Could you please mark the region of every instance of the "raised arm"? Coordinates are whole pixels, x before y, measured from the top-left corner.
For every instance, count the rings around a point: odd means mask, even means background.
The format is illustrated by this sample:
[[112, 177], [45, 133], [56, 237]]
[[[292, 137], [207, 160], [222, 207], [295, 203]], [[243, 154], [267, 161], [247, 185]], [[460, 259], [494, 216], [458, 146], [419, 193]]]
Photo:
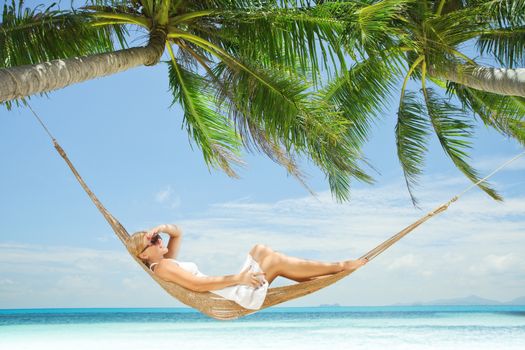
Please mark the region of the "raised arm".
[[157, 233], [167, 233], [170, 237], [166, 247], [168, 251], [164, 256], [164, 258], [171, 258], [175, 259], [178, 253], [181, 243], [182, 236], [182, 232], [180, 228], [176, 225], [170, 224], [164, 224], [155, 227], [149, 231], [146, 235], [146, 240], [150, 240], [153, 235]]
[[178, 226], [171, 224], [164, 224], [165, 228], [164, 232], [170, 235], [170, 238], [167, 245], [168, 252], [163, 256], [166, 258], [171, 258], [175, 259], [178, 253], [181, 244], [182, 236], [182, 230]]
[[248, 269], [238, 274], [233, 275], [200, 277], [196, 276], [180, 267], [176, 264], [168, 260], [162, 260], [157, 266], [154, 271], [155, 274], [164, 280], [173, 282], [191, 290], [201, 292], [217, 290], [227, 287], [240, 284], [248, 285], [254, 287], [254, 288], [262, 285], [262, 281], [260, 281], [258, 276], [264, 275], [264, 273], [251, 273]]

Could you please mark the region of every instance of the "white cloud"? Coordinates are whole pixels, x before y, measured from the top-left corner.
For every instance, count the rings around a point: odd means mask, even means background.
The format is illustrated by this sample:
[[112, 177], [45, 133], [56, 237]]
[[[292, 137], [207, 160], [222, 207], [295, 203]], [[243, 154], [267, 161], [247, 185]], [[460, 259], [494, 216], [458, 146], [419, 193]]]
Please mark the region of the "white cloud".
[[412, 268], [416, 267], [418, 264], [418, 260], [414, 254], [409, 254], [402, 256], [395, 259], [390, 263], [387, 269], [390, 270], [394, 270]]
[[84, 274], [72, 274], [60, 278], [56, 283], [55, 287], [61, 290], [73, 291], [76, 293], [87, 294], [91, 294], [98, 291], [102, 288], [102, 283], [101, 279], [96, 276], [92, 276]]
[[[511, 161], [511, 162], [502, 169], [501, 172], [508, 171], [514, 171], [525, 170], [525, 155], [519, 155], [522, 153], [518, 153], [515, 155], [511, 155], [505, 154], [497, 155], [485, 156], [481, 159], [475, 162], [474, 166], [478, 169], [488, 172], [494, 170], [498, 168], [507, 161]], [[519, 157], [514, 160], [512, 161], [511, 160], [515, 157]]]
[[155, 201], [159, 203], [167, 205], [170, 209], [175, 209], [179, 208], [181, 204], [181, 200], [179, 196], [175, 196], [173, 195], [173, 191], [171, 186], [167, 186], [167, 187], [161, 190], [155, 194]]
[[156, 201], [160, 203], [163, 203], [168, 200], [171, 196], [172, 192], [171, 186], [167, 186], [166, 188], [156, 193], [155, 198]]
[[[117, 251], [88, 249], [75, 247], [47, 247], [28, 245], [14, 245], [0, 244], [0, 276], [6, 276], [4, 286], [0, 281], [0, 307], [73, 307], [98, 306], [102, 307], [148, 305], [155, 305], [157, 301], [166, 306], [182, 306], [174, 301], [152, 281], [123, 249]], [[153, 299], [147, 297], [153, 295]]]
[[469, 267], [469, 271], [475, 275], [486, 275], [499, 274], [509, 272], [518, 271], [525, 272], [525, 259], [512, 253], [502, 255], [490, 254], [484, 257], [478, 264], [472, 265]]

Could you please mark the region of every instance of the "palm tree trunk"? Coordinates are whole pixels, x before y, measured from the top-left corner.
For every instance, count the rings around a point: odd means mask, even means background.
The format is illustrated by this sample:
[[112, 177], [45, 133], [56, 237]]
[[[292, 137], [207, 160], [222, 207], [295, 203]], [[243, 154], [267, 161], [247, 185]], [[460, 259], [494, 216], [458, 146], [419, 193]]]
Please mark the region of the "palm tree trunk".
[[164, 51], [166, 39], [166, 31], [162, 29], [155, 29], [150, 34], [149, 42], [146, 46], [120, 50], [108, 53], [94, 55], [90, 56], [55, 60], [38, 64], [0, 69], [0, 102], [5, 102], [11, 100], [58, 89], [80, 82], [121, 72], [131, 68], [143, 65], [149, 66], [158, 63]]
[[525, 68], [510, 69], [502, 68], [495, 68], [479, 66], [455, 65], [451, 63], [448, 67], [439, 67], [439, 69], [434, 68], [430, 70], [430, 74], [438, 77], [479, 90], [503, 95], [518, 96], [525, 97]]

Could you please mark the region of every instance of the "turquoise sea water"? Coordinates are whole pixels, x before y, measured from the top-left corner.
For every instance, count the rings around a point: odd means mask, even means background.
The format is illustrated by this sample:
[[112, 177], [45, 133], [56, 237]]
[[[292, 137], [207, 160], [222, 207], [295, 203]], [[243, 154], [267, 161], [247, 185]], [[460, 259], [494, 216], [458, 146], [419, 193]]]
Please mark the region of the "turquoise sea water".
[[302, 308], [272, 308], [235, 321], [217, 321], [189, 309], [47, 309], [0, 310], [0, 350], [22, 349], [88, 349], [92, 350], [177, 349], [331, 349], [525, 349], [525, 306], [492, 306], [460, 307], [427, 306], [423, 307], [324, 307]]

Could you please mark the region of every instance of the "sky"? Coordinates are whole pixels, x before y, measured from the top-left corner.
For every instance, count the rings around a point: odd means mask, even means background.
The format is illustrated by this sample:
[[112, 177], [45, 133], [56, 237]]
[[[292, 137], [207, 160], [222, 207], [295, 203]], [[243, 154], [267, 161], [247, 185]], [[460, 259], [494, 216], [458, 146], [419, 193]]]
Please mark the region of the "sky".
[[[182, 124], [182, 111], [178, 105], [171, 106], [166, 65], [140, 67], [119, 74], [74, 85], [42, 97], [31, 97], [30, 104], [41, 116], [93, 191], [131, 233], [164, 223], [175, 223], [183, 229], [184, 237], [178, 260], [196, 262], [203, 273], [210, 275], [236, 274], [253, 244], [262, 243], [286, 254], [316, 260], [335, 261], [358, 257], [407, 225], [469, 186], [469, 181], [455, 168], [432, 135], [424, 174], [415, 192], [422, 209], [412, 207], [395, 151], [395, 107], [379, 118], [364, 153], [379, 172], [374, 185], [353, 182], [350, 202], [338, 203], [332, 198], [324, 175], [304, 159], [301, 164], [316, 195], [312, 195], [283, 169], [262, 155], [245, 154], [246, 166], [239, 171], [241, 179], [231, 179], [219, 170], [208, 169], [198, 148], [190, 142]], [[80, 187], [28, 109], [20, 107], [8, 112], [3, 106], [0, 113], [0, 308], [69, 307], [177, 307], [184, 306], [165, 292], [134, 262]], [[432, 219], [353, 275], [316, 293], [287, 303], [282, 306], [308, 306], [337, 303], [341, 305], [388, 305], [476, 295], [501, 301], [508, 301], [525, 295], [525, 187], [525, 156], [494, 175], [490, 181], [504, 198], [504, 202], [496, 202], [476, 188], [468, 192], [446, 212]], [[478, 123], [470, 161], [483, 175], [524, 150], [519, 144]], [[274, 285], [290, 283], [279, 278]]]

